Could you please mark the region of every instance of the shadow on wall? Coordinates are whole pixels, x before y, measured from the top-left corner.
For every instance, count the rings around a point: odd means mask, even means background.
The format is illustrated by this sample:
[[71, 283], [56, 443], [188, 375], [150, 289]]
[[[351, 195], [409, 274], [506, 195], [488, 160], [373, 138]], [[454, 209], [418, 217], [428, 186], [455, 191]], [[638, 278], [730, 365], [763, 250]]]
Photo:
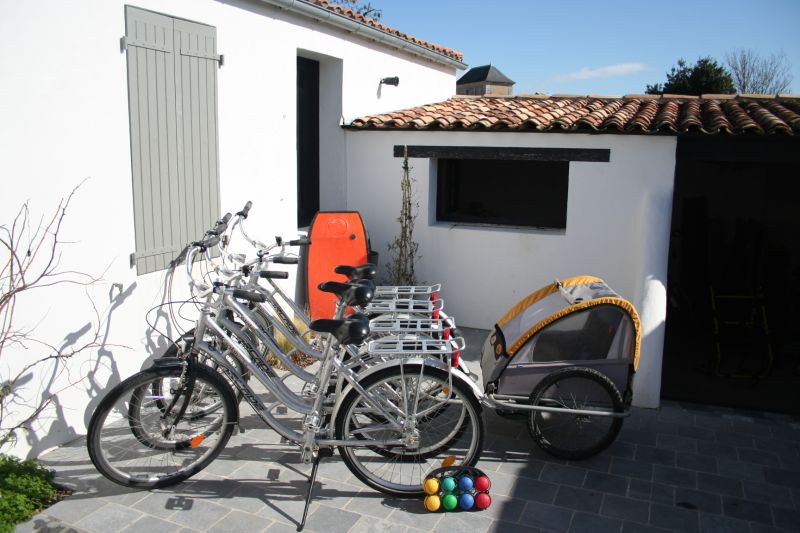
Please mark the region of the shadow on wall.
[[[52, 416], [48, 416], [50, 423], [46, 431], [35, 431], [30, 427], [26, 433], [26, 440], [30, 448], [26, 458], [35, 458], [45, 450], [72, 440], [79, 435], [68, 423], [64, 411], [64, 406], [58, 394], [73, 385], [82, 384], [89, 401], [84, 414], [84, 421], [87, 426], [91, 415], [101, 398], [104, 391], [122, 381], [110, 347], [127, 348], [108, 343], [114, 311], [122, 305], [138, 287], [135, 282], [123, 291], [121, 285], [113, 285], [109, 292], [110, 303], [102, 329], [102, 334], [98, 333], [96, 338], [97, 358], [90, 358], [81, 365], [77, 381], [71, 379], [67, 360], [55, 358], [48, 382], [41, 387], [39, 405], [47, 407], [52, 406], [54, 412]], [[74, 346], [92, 330], [92, 324], [88, 323], [77, 330], [66, 335], [63, 343], [58, 349], [59, 354]], [[52, 390], [58, 378], [65, 375], [70, 385], [57, 390]], [[109, 377], [105, 384], [98, 383], [97, 377], [99, 373], [110, 373]], [[34, 377], [31, 371], [25, 382], [29, 381]], [[115, 289], [120, 291], [114, 296]], [[99, 372], [104, 368], [107, 372]], [[91, 368], [85, 369], [88, 364]]]

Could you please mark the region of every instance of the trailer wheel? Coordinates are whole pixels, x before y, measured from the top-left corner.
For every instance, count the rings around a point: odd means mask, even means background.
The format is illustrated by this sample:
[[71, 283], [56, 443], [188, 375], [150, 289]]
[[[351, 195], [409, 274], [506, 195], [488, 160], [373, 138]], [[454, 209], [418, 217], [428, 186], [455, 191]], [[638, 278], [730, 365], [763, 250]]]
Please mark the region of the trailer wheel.
[[620, 392], [609, 378], [596, 370], [584, 367], [571, 367], [556, 371], [546, 376], [534, 389], [529, 399], [532, 405], [562, 408], [563, 412], [532, 411], [528, 419], [528, 425], [531, 436], [540, 448], [553, 456], [571, 460], [586, 459], [602, 451], [612, 443], [620, 431], [623, 422], [622, 418], [587, 414], [571, 414], [570, 410], [593, 410], [623, 412], [624, 408]]

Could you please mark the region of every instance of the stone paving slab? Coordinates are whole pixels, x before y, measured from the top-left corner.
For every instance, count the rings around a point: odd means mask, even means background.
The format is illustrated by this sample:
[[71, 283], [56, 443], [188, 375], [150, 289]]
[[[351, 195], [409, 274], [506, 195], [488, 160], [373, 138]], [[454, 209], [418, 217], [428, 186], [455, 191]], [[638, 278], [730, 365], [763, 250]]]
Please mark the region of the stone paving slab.
[[[728, 532], [758, 533], [800, 531], [800, 418], [796, 417], [687, 404], [665, 402], [659, 410], [633, 409], [616, 442], [601, 454], [587, 461], [565, 461], [551, 457], [535, 446], [528, 435], [524, 417], [484, 412], [488, 436], [479, 466], [492, 480], [493, 506], [484, 512], [438, 514], [425, 513], [420, 500], [397, 499], [371, 490], [359, 482], [337, 457], [324, 460], [320, 467], [306, 531], [362, 533], [469, 532], [532, 533], [536, 532], [653, 533], [672, 531], [705, 533]], [[300, 464], [298, 450], [282, 443], [272, 430], [261, 428], [254, 416], [249, 416], [245, 433], [234, 435], [219, 458], [196, 477], [169, 489], [136, 492], [116, 485], [98, 475], [88, 458], [83, 438], [39, 458], [57, 471], [57, 481], [75, 490], [73, 495], [17, 527], [17, 532], [156, 533], [164, 531], [197, 532], [294, 532], [302, 515], [309, 466]], [[475, 372], [484, 331], [465, 329], [469, 350], [465, 355]]]

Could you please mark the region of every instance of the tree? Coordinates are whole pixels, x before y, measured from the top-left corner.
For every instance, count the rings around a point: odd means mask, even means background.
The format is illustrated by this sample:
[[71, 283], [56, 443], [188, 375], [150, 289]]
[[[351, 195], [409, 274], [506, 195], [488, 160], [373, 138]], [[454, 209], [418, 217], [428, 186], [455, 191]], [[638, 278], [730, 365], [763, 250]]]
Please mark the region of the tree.
[[689, 66], [683, 58], [679, 59], [676, 66], [671, 67], [670, 72], [666, 73], [666, 81], [663, 86], [659, 83], [652, 85], [647, 84], [646, 94], [661, 94], [665, 93], [672, 94], [697, 95], [706, 94], [731, 94], [736, 93], [732, 77], [729, 72], [715, 60], [710, 57], [699, 58], [694, 66]]
[[726, 54], [726, 63], [732, 75], [737, 92], [741, 94], [775, 94], [788, 92], [792, 78], [790, 71], [791, 67], [784, 52], [777, 54], [773, 53], [768, 57], [763, 57], [749, 49], [736, 49]]
[[382, 14], [382, 10], [374, 7], [368, 2], [363, 2], [363, 0], [328, 0], [332, 3], [351, 9], [356, 13], [368, 18], [376, 20], [380, 20]]

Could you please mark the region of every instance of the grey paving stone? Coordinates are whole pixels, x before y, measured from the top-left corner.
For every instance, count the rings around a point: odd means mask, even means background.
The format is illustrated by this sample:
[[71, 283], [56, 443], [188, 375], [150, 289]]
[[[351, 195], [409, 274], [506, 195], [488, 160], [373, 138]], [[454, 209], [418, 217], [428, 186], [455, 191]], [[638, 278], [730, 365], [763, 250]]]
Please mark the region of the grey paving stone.
[[554, 504], [558, 506], [587, 512], [598, 513], [603, 499], [602, 493], [594, 491], [567, 486], [560, 486]]
[[572, 466], [553, 464], [550, 463], [545, 465], [540, 475], [540, 480], [549, 482], [577, 486], [581, 486], [587, 474], [587, 470], [585, 469]]
[[655, 483], [647, 481], [633, 479], [630, 483], [628, 493], [628, 497], [657, 502], [671, 505], [674, 501], [674, 488], [670, 486], [659, 483]]
[[698, 473], [698, 489], [729, 496], [740, 497], [743, 495], [742, 481], [740, 480], [724, 476], [702, 473]]
[[697, 453], [697, 440], [694, 438], [684, 436], [659, 434], [657, 437], [657, 447], [660, 449], [666, 449], [670, 450]]
[[737, 447], [754, 448], [755, 444], [754, 437], [749, 435], [745, 435], [732, 432], [719, 432], [716, 436], [716, 441], [722, 444], [731, 445]]
[[554, 500], [558, 487], [556, 484], [543, 481], [534, 480], [526, 478], [518, 478], [517, 482], [513, 485], [512, 489], [504, 495], [516, 498], [544, 503], [550, 503]]
[[772, 467], [780, 467], [780, 462], [779, 457], [773, 452], [753, 449], [739, 448], [738, 451], [740, 461], [752, 463]]
[[[702, 425], [695, 426], [683, 425], [678, 426], [678, 436], [687, 437], [701, 441], [711, 442], [716, 441], [716, 434], [715, 430]], [[697, 442], [698, 446], [699, 442]]]
[[141, 512], [116, 504], [108, 504], [90, 514], [73, 525], [97, 533], [118, 533], [120, 530], [143, 516]]
[[678, 467], [702, 472], [715, 473], [718, 471], [716, 458], [711, 456], [684, 452], [678, 452], [676, 458]]
[[650, 523], [655, 526], [690, 533], [699, 531], [699, 517], [697, 511], [659, 504], [654, 502], [651, 506]]
[[771, 526], [754, 522], [750, 522], [750, 533], [786, 533], [787, 529], [778, 528], [774, 526]]
[[272, 520], [266, 520], [253, 514], [235, 510], [223, 517], [207, 530], [210, 533], [259, 533], [266, 530], [272, 524]]
[[626, 495], [629, 483], [629, 478], [610, 474], [589, 471], [584, 482], [584, 488], [607, 493], [611, 493], [619, 495]]
[[84, 533], [87, 531], [67, 524], [54, 517], [50, 517], [44, 514], [40, 514], [32, 519], [22, 524], [18, 524], [14, 530], [14, 533]]
[[526, 506], [527, 502], [521, 499], [497, 495], [492, 492], [492, 502], [489, 508], [480, 512], [481, 515], [496, 520], [500, 520], [506, 522], [518, 522]]
[[794, 507], [792, 492], [789, 488], [773, 485], [768, 483], [750, 482], [743, 482], [745, 498], [752, 501], [760, 502], [779, 507], [790, 508]]
[[674, 466], [676, 459], [676, 453], [674, 450], [658, 448], [646, 446], [637, 446], [635, 457], [636, 461], [668, 466]]
[[492, 522], [488, 530], [488, 533], [539, 533], [541, 530], [521, 524], [498, 520]]
[[68, 524], [75, 524], [89, 514], [98, 510], [108, 504], [104, 501], [91, 499], [81, 495], [69, 497], [46, 509], [46, 514], [62, 521]]
[[773, 425], [752, 420], [734, 420], [733, 428], [737, 433], [758, 436], [772, 436], [772, 426]]
[[425, 530], [437, 531], [438, 525], [441, 521], [445, 513], [430, 513], [426, 511], [419, 500], [415, 500], [403, 499], [405, 500], [394, 499], [388, 503], [394, 508], [393, 512], [384, 520], [394, 523]]
[[493, 520], [479, 512], [454, 512], [452, 513], [444, 513], [441, 520], [436, 527], [436, 530], [446, 532], [467, 531], [479, 533], [484, 533], [489, 530]]
[[612, 459], [611, 456], [603, 453], [586, 459], [574, 461], [569, 461], [568, 465], [583, 468], [584, 468], [590, 471], [605, 472], [609, 471]]
[[633, 459], [635, 454], [636, 444], [628, 443], [617, 440], [614, 441], [603, 453], [609, 456], [627, 459]]
[[702, 428], [707, 428], [712, 431], [729, 430], [733, 429], [733, 424], [731, 420], [722, 418], [718, 416], [700, 414], [695, 415], [695, 426]]
[[697, 473], [693, 471], [665, 466], [655, 465], [653, 478], [655, 482], [663, 483], [663, 484], [693, 488], [697, 487]]
[[722, 500], [720, 496], [712, 493], [683, 488], [675, 488], [675, 505], [679, 507], [690, 509], [694, 509], [702, 512], [714, 514], [721, 514], [722, 510]]
[[296, 525], [290, 525], [280, 522], [273, 522], [266, 531], [270, 533], [296, 533], [297, 527]]
[[[546, 463], [542, 461], [531, 459], [523, 462], [500, 463], [496, 470], [496, 471], [511, 475], [533, 478], [534, 479], [538, 478]], [[481, 468], [481, 462], [476, 467]]]
[[376, 519], [372, 517], [366, 517], [362, 516], [354, 526], [350, 528], [349, 533], [405, 533], [408, 529], [406, 526]]
[[534, 502], [529, 502], [522, 515], [520, 522], [528, 526], [548, 531], [563, 533], [568, 531], [572, 518], [573, 514], [572, 510]]
[[626, 498], [610, 495], [605, 495], [600, 514], [610, 517], [641, 523], [647, 523], [649, 515], [650, 503], [646, 501], [641, 501], [630, 498]]
[[797, 456], [800, 451], [800, 442], [789, 441], [776, 438], [755, 438], [756, 449], [767, 451], [771, 451], [780, 454], [787, 454]]
[[750, 524], [745, 521], [713, 514], [700, 513], [700, 533], [750, 533]]
[[632, 522], [623, 522], [622, 533], [671, 533], [671, 530], [656, 527]]
[[152, 516], [146, 515], [121, 530], [121, 533], [132, 533], [136, 532], [140, 533], [144, 532], [151, 533], [172, 533], [180, 527], [174, 523]]
[[353, 512], [364, 516], [364, 515], [380, 519], [384, 519], [389, 516], [394, 509], [382, 503], [386, 496], [369, 489], [365, 489], [349, 501], [346, 505], [345, 510]]
[[773, 507], [774, 524], [781, 528], [796, 531], [800, 531], [800, 511], [778, 507]]
[[569, 531], [571, 533], [616, 533], [620, 531], [622, 522], [616, 519], [590, 514], [580, 512], [576, 512], [571, 524]]
[[629, 460], [615, 457], [612, 461], [611, 470], [609, 471], [613, 474], [650, 481], [653, 475], [653, 465], [650, 463]]
[[[328, 533], [345, 533], [358, 522], [360, 518], [359, 514], [325, 505], [319, 505], [314, 512], [310, 512], [305, 526], [312, 531], [318, 531]], [[298, 519], [302, 518], [299, 515]]]
[[216, 522], [231, 511], [230, 509], [221, 505], [194, 497], [191, 508], [177, 510], [174, 514], [170, 516], [170, 521], [198, 530], [203, 530], [210, 525]]
[[791, 470], [786, 470], [771, 468], [764, 468], [763, 472], [765, 480], [770, 483], [795, 489], [800, 489], [800, 472]]
[[734, 460], [738, 460], [738, 454], [737, 449], [735, 446], [724, 444], [717, 442], [698, 441], [698, 453], [702, 455], [715, 457], [716, 458], [724, 458]]
[[741, 480], [756, 481], [764, 481], [765, 471], [763, 466], [758, 464], [745, 462], [733, 461], [726, 459], [718, 459], [718, 471], [720, 475], [736, 478]]
[[724, 515], [745, 520], [769, 524], [773, 524], [772, 515], [768, 505], [743, 499], [730, 497], [723, 497], [723, 509]]
[[147, 494], [145, 498], [134, 504], [132, 508], [156, 517], [167, 518], [171, 515], [176, 512], [176, 507], [168, 506], [167, 502], [175, 497], [172, 494], [164, 492], [155, 492]]
[[629, 429], [624, 426], [617, 438], [619, 441], [633, 444], [651, 446], [655, 446], [657, 441], [656, 435], [650, 431], [644, 431]]

